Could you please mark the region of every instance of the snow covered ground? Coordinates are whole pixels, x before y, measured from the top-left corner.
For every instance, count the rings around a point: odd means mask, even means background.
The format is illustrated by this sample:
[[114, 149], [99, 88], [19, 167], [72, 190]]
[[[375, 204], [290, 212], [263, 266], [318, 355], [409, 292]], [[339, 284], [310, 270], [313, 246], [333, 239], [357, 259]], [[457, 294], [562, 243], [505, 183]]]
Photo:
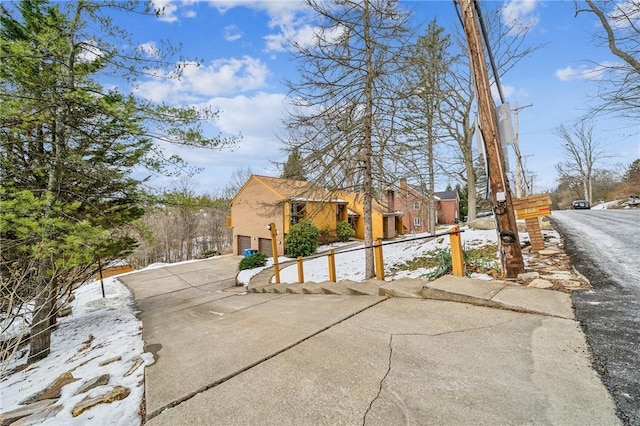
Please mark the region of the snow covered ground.
[[[144, 394], [144, 366], [153, 362], [153, 355], [143, 352], [142, 325], [135, 315], [136, 311], [130, 291], [113, 277], [104, 280], [105, 294], [103, 299], [99, 280], [89, 283], [75, 290], [75, 300], [71, 302], [73, 315], [60, 318], [58, 329], [52, 333], [51, 352], [48, 357], [23, 369], [14, 368], [25, 364], [29, 347], [22, 348], [3, 368], [3, 375], [0, 379], [0, 413], [18, 408], [20, 402], [42, 390], [64, 373], [69, 372], [78, 380], [63, 386], [60, 397], [56, 404], [63, 407], [56, 415], [38, 424], [49, 425], [73, 425], [88, 424], [131, 425], [140, 424], [140, 407]], [[97, 405], [77, 417], [72, 416], [72, 408], [85, 397], [94, 397], [110, 391], [115, 385], [129, 388], [130, 393], [126, 398], [107, 404]], [[76, 391], [88, 381], [105, 374], [109, 375], [108, 384], [93, 389], [86, 393], [75, 395]]]
[[[398, 267], [415, 258], [438, 249], [448, 249], [450, 245], [450, 237], [446, 235], [433, 238], [426, 234], [405, 235], [405, 238], [383, 243], [383, 254], [386, 279], [391, 280], [405, 277], [416, 278], [424, 275], [429, 271], [423, 268], [410, 271], [395, 271]], [[364, 257], [363, 244], [358, 244], [340, 252], [336, 252], [335, 258], [337, 281], [345, 280], [360, 281], [364, 280]], [[464, 249], [474, 248], [497, 243], [497, 234], [495, 230], [479, 230], [462, 228], [461, 237]], [[322, 282], [328, 280], [328, 262], [326, 256], [304, 261], [304, 277], [306, 282]], [[281, 269], [280, 276], [282, 283], [297, 283], [297, 267], [294, 263]], [[242, 271], [238, 276], [238, 281], [246, 285], [253, 276], [267, 267], [272, 266], [270, 260], [265, 267]], [[528, 241], [528, 234], [520, 233], [520, 242]], [[279, 257], [279, 263], [295, 260], [285, 257]], [[318, 252], [322, 252], [334, 247], [327, 246], [319, 248]], [[489, 279], [486, 275], [473, 276], [480, 279]]]
[[[51, 354], [45, 359], [21, 369], [14, 367], [25, 366], [28, 348], [21, 349], [15, 357], [2, 366], [3, 375], [0, 379], [0, 413], [17, 408], [23, 400], [42, 390], [65, 372], [71, 372], [77, 380], [64, 386], [56, 405], [63, 407], [56, 415], [38, 424], [53, 425], [133, 425], [141, 423], [140, 408], [144, 393], [144, 366], [153, 363], [153, 356], [143, 351], [142, 324], [136, 317], [136, 310], [131, 292], [114, 277], [104, 279], [106, 297], [102, 297], [100, 282], [96, 281], [85, 284], [75, 290], [72, 315], [59, 319], [59, 328], [52, 333]], [[450, 237], [443, 236], [427, 240], [411, 240], [425, 235], [408, 236], [396, 244], [384, 244], [384, 256], [387, 273], [391, 274], [395, 267], [435, 249], [449, 247]], [[339, 280], [362, 280], [363, 250], [336, 254], [336, 266]], [[97, 405], [77, 417], [71, 415], [73, 407], [86, 396], [93, 397], [105, 393], [116, 385], [129, 388], [131, 392], [126, 398], [111, 403]], [[463, 244], [466, 248], [477, 247], [496, 242], [496, 230], [465, 230], [461, 233]], [[309, 281], [327, 281], [327, 258], [323, 257], [305, 262], [305, 278]], [[107, 373], [111, 377], [106, 385], [99, 386], [84, 394], [74, 395], [85, 382]], [[295, 266], [282, 269], [281, 276], [283, 282], [297, 282], [297, 272]], [[409, 276], [413, 277], [425, 274], [425, 270], [400, 272], [389, 279]], [[246, 282], [263, 268], [241, 272], [239, 279]], [[528, 239], [527, 234], [520, 234], [521, 242]], [[291, 259], [281, 258], [281, 262]]]

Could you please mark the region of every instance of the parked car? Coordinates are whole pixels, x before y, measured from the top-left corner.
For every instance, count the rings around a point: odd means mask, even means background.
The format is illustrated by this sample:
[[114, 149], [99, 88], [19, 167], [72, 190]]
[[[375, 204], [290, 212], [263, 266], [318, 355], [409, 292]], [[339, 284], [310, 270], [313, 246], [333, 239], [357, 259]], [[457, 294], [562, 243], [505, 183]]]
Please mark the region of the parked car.
[[491, 211], [478, 211], [476, 215], [477, 218], [480, 218], [493, 216], [493, 212]]
[[590, 203], [586, 200], [574, 200], [571, 205], [571, 209], [591, 209], [591, 207]]

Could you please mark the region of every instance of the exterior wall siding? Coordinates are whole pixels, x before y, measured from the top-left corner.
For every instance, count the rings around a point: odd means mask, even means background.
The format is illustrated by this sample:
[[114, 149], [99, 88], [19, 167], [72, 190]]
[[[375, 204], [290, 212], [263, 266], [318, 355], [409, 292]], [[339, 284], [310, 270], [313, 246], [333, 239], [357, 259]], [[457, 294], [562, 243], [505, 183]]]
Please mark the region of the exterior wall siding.
[[275, 223], [279, 233], [277, 237], [279, 255], [284, 255], [284, 227], [282, 199], [276, 192], [268, 188], [256, 179], [250, 179], [234, 200], [231, 206], [231, 212], [233, 228], [233, 253], [241, 255], [238, 251], [237, 240], [238, 235], [251, 236], [251, 249], [259, 250], [259, 238], [271, 239], [271, 234], [267, 227], [268, 223]]
[[439, 215], [438, 216], [438, 223], [443, 224], [447, 224], [451, 225], [456, 223], [456, 219], [458, 219], [457, 204], [456, 200], [442, 200], [438, 202]]
[[[304, 204], [304, 209], [299, 212], [299, 219], [308, 219], [319, 229], [335, 230], [339, 221], [347, 221], [349, 209], [359, 215], [354, 225], [356, 232], [356, 238], [364, 239], [364, 206], [358, 195], [341, 194], [340, 198], [345, 202], [319, 201], [289, 201], [295, 192], [295, 183], [284, 189], [278, 179], [253, 175], [244, 185], [231, 203], [228, 224], [233, 228], [233, 253], [242, 255], [238, 242], [238, 236], [249, 236], [251, 248], [260, 251], [262, 241], [264, 250], [264, 240], [271, 240], [271, 233], [267, 228], [268, 223], [275, 223], [278, 230], [276, 241], [279, 255], [284, 255], [284, 238], [290, 232], [292, 204]], [[372, 216], [374, 240], [378, 238], [393, 238], [399, 233], [398, 229], [400, 220], [394, 216], [385, 217], [386, 207], [374, 201]], [[280, 194], [278, 188], [285, 192]]]

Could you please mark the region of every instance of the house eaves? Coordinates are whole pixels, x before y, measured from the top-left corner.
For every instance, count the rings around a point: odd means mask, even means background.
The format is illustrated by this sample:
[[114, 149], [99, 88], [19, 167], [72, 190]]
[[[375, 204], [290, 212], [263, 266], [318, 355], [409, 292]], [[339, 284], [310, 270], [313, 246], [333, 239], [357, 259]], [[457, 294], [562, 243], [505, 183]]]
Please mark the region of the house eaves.
[[305, 202], [326, 203], [330, 203], [345, 204], [349, 203], [345, 200], [341, 199], [319, 199], [313, 198], [297, 197], [293, 197], [289, 199], [289, 201], [298, 202]]

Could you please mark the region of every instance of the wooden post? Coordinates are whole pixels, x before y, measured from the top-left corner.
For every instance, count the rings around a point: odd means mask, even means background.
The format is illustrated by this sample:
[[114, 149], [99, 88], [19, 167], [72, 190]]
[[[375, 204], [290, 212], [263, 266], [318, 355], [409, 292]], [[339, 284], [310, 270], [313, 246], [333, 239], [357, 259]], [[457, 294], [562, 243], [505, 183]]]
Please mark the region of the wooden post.
[[526, 227], [530, 239], [531, 245], [532, 250], [537, 252], [544, 249], [544, 238], [542, 234], [538, 217], [525, 219]]
[[99, 256], [98, 258], [99, 274], [100, 284], [101, 282], [102, 297], [105, 298], [105, 292], [103, 278], [103, 274], [101, 260]]
[[272, 249], [274, 269], [275, 283], [280, 285], [280, 275], [278, 257], [279, 259], [277, 240], [277, 231], [275, 223], [271, 223], [267, 226], [271, 233]]
[[475, 8], [478, 4], [476, 0], [457, 0], [460, 5], [463, 19], [463, 25], [469, 47], [469, 55], [477, 93], [480, 128], [485, 147], [485, 152], [489, 177], [491, 202], [495, 217], [500, 245], [503, 276], [514, 278], [524, 271], [524, 265], [512, 201], [509, 183], [506, 174], [495, 109], [491, 92], [491, 84], [488, 73], [481, 33]]
[[304, 283], [304, 278], [303, 263], [303, 259], [300, 255], [296, 260], [297, 264], [298, 282], [300, 284]]
[[527, 231], [529, 235], [531, 243], [531, 247], [533, 251], [539, 251], [544, 249], [544, 238], [540, 227], [539, 218], [545, 216], [551, 215], [551, 199], [550, 194], [540, 194], [523, 198], [513, 200], [513, 204], [517, 218], [525, 220]]
[[332, 249], [328, 251], [328, 257], [329, 277], [329, 281], [334, 282], [338, 281], [337, 280], [336, 276], [335, 259], [334, 250]]
[[380, 280], [384, 280], [385, 276], [384, 275], [383, 250], [382, 249], [382, 239], [379, 237], [374, 245], [375, 265], [376, 279]]
[[460, 234], [458, 226], [454, 226], [451, 230], [452, 232], [450, 235], [450, 240], [452, 264], [453, 275], [455, 276], [464, 277], [464, 263], [462, 247]]

